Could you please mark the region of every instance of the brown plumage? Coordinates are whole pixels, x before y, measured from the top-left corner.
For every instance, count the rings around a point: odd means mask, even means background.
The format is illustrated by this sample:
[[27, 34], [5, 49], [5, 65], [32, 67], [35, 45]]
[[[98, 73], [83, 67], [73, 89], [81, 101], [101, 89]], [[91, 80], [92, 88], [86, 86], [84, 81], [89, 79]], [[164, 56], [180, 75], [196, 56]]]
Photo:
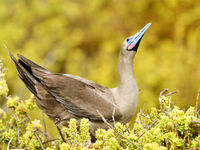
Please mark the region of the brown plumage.
[[67, 74], [63, 74], [53, 73], [38, 65], [23, 56], [18, 54], [18, 60], [9, 52], [10, 56], [14, 62], [19, 73], [19, 76], [22, 80], [26, 86], [35, 96], [37, 100], [37, 104], [39, 108], [43, 110], [55, 124], [62, 124], [67, 125], [67, 121], [72, 118], [76, 118], [79, 122], [82, 117], [90, 119], [90, 131], [94, 136], [94, 131], [98, 128], [107, 128], [102, 119], [99, 113], [101, 113], [104, 117], [104, 118], [111, 122], [114, 116], [116, 121], [126, 122], [130, 120], [135, 113], [138, 101], [138, 91], [137, 84], [134, 77], [133, 70], [133, 60], [137, 50], [139, 44], [145, 32], [149, 28], [150, 24], [148, 24], [141, 30], [135, 35], [128, 38], [123, 44], [120, 52], [119, 65], [119, 85], [115, 88], [110, 89], [102, 86], [92, 81], [79, 77]]
[[[102, 97], [96, 92], [93, 91], [96, 90], [102, 94], [109, 92], [107, 89], [101, 86], [94, 82], [86, 83], [82, 81], [76, 79], [72, 76], [68, 76], [64, 74], [58, 74], [52, 73], [48, 71], [42, 67], [36, 64], [24, 57], [18, 54], [19, 59], [17, 60], [9, 51], [9, 54], [14, 62], [19, 73], [19, 76], [25, 84], [30, 91], [34, 94], [37, 99], [37, 103], [40, 108], [53, 120], [58, 120], [62, 121], [63, 120], [60, 114], [60, 109], [55, 109], [57, 106], [65, 109], [66, 113], [64, 114], [70, 113], [70, 115], [65, 115], [71, 117], [63, 117], [68, 120], [73, 116], [74, 118], [79, 117], [85, 117], [93, 121], [101, 121], [101, 118], [98, 113], [97, 110], [107, 119], [112, 119], [113, 108], [114, 106], [114, 102], [112, 97], [107, 97], [113, 101], [108, 101], [102, 100]], [[119, 119], [121, 115], [118, 109], [115, 112], [115, 118]], [[57, 115], [53, 115], [52, 119], [52, 113]], [[93, 100], [96, 103], [92, 103]]]

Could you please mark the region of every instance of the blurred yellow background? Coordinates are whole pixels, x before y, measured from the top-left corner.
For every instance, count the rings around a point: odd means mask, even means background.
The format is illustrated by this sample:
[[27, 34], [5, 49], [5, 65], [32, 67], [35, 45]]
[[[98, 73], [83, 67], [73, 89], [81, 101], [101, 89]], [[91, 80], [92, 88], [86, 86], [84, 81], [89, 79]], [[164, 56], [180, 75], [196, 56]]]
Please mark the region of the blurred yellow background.
[[31, 95], [18, 77], [13, 63], [9, 57], [7, 51], [4, 47], [4, 44], [15, 54], [19, 53], [32, 60], [53, 72], [71, 74], [87, 78], [107, 87], [115, 87], [118, 83], [118, 69], [117, 71], [119, 49], [123, 41], [129, 36], [139, 31], [146, 23], [151, 22], [151, 26], [145, 35], [141, 43], [135, 60], [134, 69], [136, 78], [140, 90], [139, 109], [143, 106], [148, 107], [156, 106], [158, 103], [158, 98], [160, 91], [166, 88], [180, 91], [175, 96], [174, 103], [182, 107], [184, 106], [195, 105], [195, 99], [200, 83], [200, 0], [164, 0], [160, 1], [156, 0], [62, 0], [23, 0], [19, 1], [9, 0], [0, 0], [0, 55], [3, 59], [4, 66], [9, 69], [8, 76], [8, 81], [11, 94], [23, 97]]

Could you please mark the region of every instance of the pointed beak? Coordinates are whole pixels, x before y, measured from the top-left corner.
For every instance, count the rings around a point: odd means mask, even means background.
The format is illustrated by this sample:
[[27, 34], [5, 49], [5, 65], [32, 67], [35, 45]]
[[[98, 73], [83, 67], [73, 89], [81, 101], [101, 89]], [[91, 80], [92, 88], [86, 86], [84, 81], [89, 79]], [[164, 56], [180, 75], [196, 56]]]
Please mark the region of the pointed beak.
[[150, 27], [151, 23], [149, 23], [145, 25], [139, 32], [132, 36], [132, 40], [128, 46], [127, 45], [127, 50], [132, 50], [137, 51], [137, 49], [141, 40], [145, 33], [148, 29]]

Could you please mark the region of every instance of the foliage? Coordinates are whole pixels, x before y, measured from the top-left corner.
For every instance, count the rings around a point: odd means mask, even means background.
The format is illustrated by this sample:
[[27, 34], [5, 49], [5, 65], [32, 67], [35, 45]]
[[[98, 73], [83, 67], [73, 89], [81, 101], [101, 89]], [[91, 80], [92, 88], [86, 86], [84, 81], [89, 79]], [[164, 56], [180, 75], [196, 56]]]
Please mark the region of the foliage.
[[[153, 106], [158, 103], [155, 96], [159, 94], [161, 88], [169, 87], [180, 91], [175, 100], [181, 106], [186, 105], [188, 106], [193, 105], [194, 93], [199, 88], [200, 78], [200, 72], [199, 68], [200, 60], [200, 41], [200, 0], [140, 0], [136, 1], [130, 0], [97, 0], [93, 1], [89, 0], [24, 0], [17, 1], [9, 0], [0, 0], [0, 49], [1, 55], [8, 68], [13, 68], [13, 63], [8, 57], [7, 51], [3, 46], [4, 43], [13, 52], [17, 52], [27, 57], [54, 72], [63, 72], [84, 77], [94, 81], [107, 87], [113, 87], [117, 85], [118, 77], [117, 69], [118, 57], [120, 46], [125, 38], [135, 33], [143, 27], [147, 22], [152, 22], [152, 25], [144, 37], [139, 48], [134, 67], [136, 79], [140, 89], [140, 105]], [[12, 93], [25, 96], [24, 87], [21, 83], [17, 86], [11, 84], [20, 82], [20, 80], [16, 78], [16, 71], [10, 72], [8, 83]]]
[[78, 122], [74, 119], [70, 119], [68, 127], [59, 127], [61, 136], [57, 137], [50, 137], [46, 131], [42, 130], [42, 126], [47, 126], [44, 124], [42, 125], [38, 119], [32, 120], [28, 113], [36, 107], [35, 101], [32, 96], [26, 100], [22, 100], [18, 97], [14, 97], [7, 94], [8, 88], [6, 84], [5, 73], [3, 73], [1, 63], [0, 74], [1, 80], [0, 89], [5, 89], [0, 91], [1, 100], [4, 96], [7, 100], [7, 107], [13, 110], [13, 112], [9, 118], [3, 109], [0, 109], [0, 144], [7, 145], [7, 149], [11, 148], [30, 149], [42, 149], [51, 150], [58, 149], [62, 150], [73, 149], [115, 149], [144, 149], [148, 150], [159, 149], [164, 150], [171, 149], [169, 150], [180, 149], [196, 149], [200, 147], [200, 119], [197, 107], [191, 107], [185, 111], [176, 106], [171, 107], [171, 101], [172, 97], [169, 92], [166, 95], [166, 90], [159, 96], [160, 108], [152, 107], [148, 113], [144, 113], [142, 110], [137, 115], [133, 128], [129, 128], [129, 124], [125, 125], [118, 122], [113, 126], [106, 122], [111, 128], [107, 130], [99, 129], [96, 132], [96, 141], [92, 144], [89, 132], [89, 120], [84, 118], [81, 121], [79, 131], [77, 128]]

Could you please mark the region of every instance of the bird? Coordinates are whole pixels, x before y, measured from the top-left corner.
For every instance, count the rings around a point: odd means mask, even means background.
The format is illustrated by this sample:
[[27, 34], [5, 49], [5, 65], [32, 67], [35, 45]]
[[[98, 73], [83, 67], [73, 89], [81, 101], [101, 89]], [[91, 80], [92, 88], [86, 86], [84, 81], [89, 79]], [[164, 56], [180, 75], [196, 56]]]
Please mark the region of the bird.
[[68, 125], [69, 120], [74, 117], [80, 124], [81, 118], [88, 118], [90, 126], [90, 131], [91, 135], [95, 135], [95, 131], [100, 128], [106, 129], [109, 127], [105, 124], [105, 120], [112, 124], [116, 121], [126, 123], [131, 120], [136, 112], [139, 96], [139, 91], [134, 74], [133, 67], [133, 61], [137, 52], [141, 40], [148, 29], [152, 23], [148, 23], [137, 33], [131, 36], [124, 40], [120, 50], [118, 67], [119, 79], [118, 86], [114, 88], [107, 88], [87, 79], [69, 74], [53, 73], [30, 60], [19, 54], [17, 55], [18, 59], [14, 57], [12, 53], [8, 51], [9, 54], [14, 63], [19, 74], [18, 75], [23, 82], [26, 86], [35, 96], [38, 107], [57, 125]]

